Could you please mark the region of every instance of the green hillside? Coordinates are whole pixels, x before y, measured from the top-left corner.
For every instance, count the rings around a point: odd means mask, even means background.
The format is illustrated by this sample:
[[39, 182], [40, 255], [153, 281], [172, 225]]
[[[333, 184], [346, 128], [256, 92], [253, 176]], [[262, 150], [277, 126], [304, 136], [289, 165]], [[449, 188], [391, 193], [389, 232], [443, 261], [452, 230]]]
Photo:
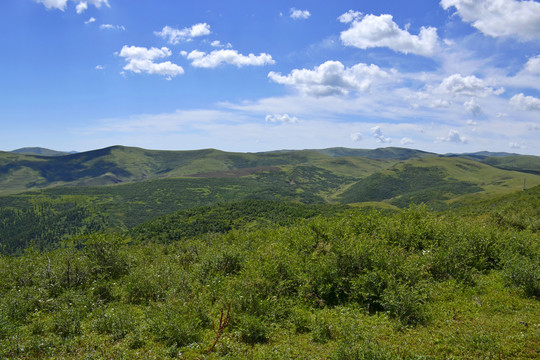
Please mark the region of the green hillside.
[[[40, 249], [51, 248], [67, 237], [101, 230], [112, 231], [125, 231], [154, 218], [178, 211], [222, 203], [233, 203], [243, 200], [291, 201], [307, 204], [345, 203], [370, 208], [388, 209], [424, 203], [439, 210], [480, 201], [489, 201], [492, 197], [510, 193], [522, 188], [524, 176], [530, 188], [540, 184], [540, 176], [529, 173], [537, 158], [524, 157], [524, 161], [513, 160], [513, 169], [529, 171], [528, 173], [500, 169], [469, 158], [429, 156], [418, 158], [416, 152], [404, 152], [400, 149], [390, 148], [385, 153], [403, 156], [407, 153], [414, 158], [408, 160], [376, 159], [349, 155], [357, 150], [338, 149], [343, 156], [329, 156], [313, 150], [258, 153], [229, 153], [211, 149], [194, 151], [152, 151], [136, 148], [113, 147], [94, 151], [55, 158], [7, 153], [0, 153], [0, 203], [0, 252], [17, 254], [33, 242]], [[379, 150], [369, 150], [376, 154]]]
[[259, 154], [239, 153], [228, 153], [212, 149], [191, 151], [155, 151], [133, 148], [117, 146], [103, 149], [59, 157], [25, 156], [3, 152], [0, 157], [0, 194], [10, 194], [33, 189], [65, 185], [76, 186], [99, 186], [152, 179], [190, 176], [211, 177], [229, 176], [231, 171], [243, 169], [242, 175], [264, 171], [269, 167], [309, 164], [329, 157], [313, 151], [295, 151], [280, 153], [263, 153]]
[[437, 154], [423, 151], [405, 148], [390, 147], [375, 149], [354, 149], [338, 147], [333, 148], [314, 150], [318, 152], [335, 157], [350, 156], [363, 157], [371, 159], [381, 159], [404, 160], [427, 157], [438, 156]]
[[523, 187], [523, 180], [525, 175], [530, 186], [540, 185], [540, 177], [536, 175], [525, 174], [521, 172], [500, 169], [469, 159], [453, 157], [434, 157], [432, 158], [418, 159], [397, 164], [383, 171], [365, 177], [349, 187], [336, 197], [342, 202], [349, 203], [372, 201], [386, 201], [401, 207], [405, 207], [412, 203], [429, 203], [434, 206], [445, 207], [450, 203], [470, 194], [480, 194], [480, 196], [488, 196], [517, 191]]
[[229, 153], [211, 149], [181, 152], [152, 151], [136, 148], [115, 147], [54, 158], [0, 152], [0, 358], [17, 359], [63, 358], [194, 359], [536, 359], [540, 355], [537, 325], [540, 321], [540, 176], [535, 174], [537, 157], [433, 156], [394, 148], [370, 153], [347, 149], [288, 151], [251, 154]]
[[501, 169], [510, 170], [514, 170], [533, 174], [540, 175], [540, 157], [534, 156], [518, 155], [520, 156], [493, 157], [489, 157], [481, 161], [484, 163]]
[[[266, 170], [270, 167], [289, 167], [303, 164], [319, 166], [331, 171], [335, 171], [341, 175], [364, 176], [392, 165], [397, 161], [435, 155], [421, 151], [397, 148], [390, 148], [370, 150], [337, 148], [322, 150], [308, 150], [255, 153], [231, 153], [210, 149], [190, 151], [155, 151], [129, 147], [116, 146], [108, 148], [56, 157], [50, 157], [9, 153], [0, 153], [0, 195], [11, 194], [34, 189], [66, 185], [75, 186], [99, 186], [152, 179], [191, 176], [209, 177], [240, 176]], [[38, 150], [24, 153], [38, 153]]]
[[[235, 202], [245, 199], [295, 201], [307, 204], [316, 203], [323, 204], [328, 196], [352, 180], [317, 167], [301, 165], [284, 170], [271, 170], [240, 177], [198, 177], [159, 179], [128, 183], [111, 186], [90, 187], [84, 186], [56, 187], [39, 191], [0, 197], [0, 211], [3, 215], [0, 231], [0, 244], [5, 244], [7, 252], [13, 252], [26, 247], [32, 241], [40, 248], [50, 248], [65, 236], [95, 229], [99, 227], [115, 231], [129, 229], [150, 219], [180, 210], [220, 203]], [[67, 224], [62, 220], [71, 213], [77, 213], [78, 218]], [[35, 218], [44, 218], [36, 223]]]

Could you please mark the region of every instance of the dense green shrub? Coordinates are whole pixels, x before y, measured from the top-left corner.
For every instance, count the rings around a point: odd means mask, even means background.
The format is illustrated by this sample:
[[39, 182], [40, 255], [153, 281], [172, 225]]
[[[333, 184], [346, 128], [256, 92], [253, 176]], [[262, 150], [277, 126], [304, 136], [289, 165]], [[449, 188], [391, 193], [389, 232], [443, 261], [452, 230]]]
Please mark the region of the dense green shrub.
[[270, 331], [269, 324], [265, 322], [262, 318], [246, 314], [239, 319], [236, 326], [238, 335], [242, 342], [251, 345], [263, 343], [267, 343], [269, 340]]
[[119, 303], [121, 304], [111, 304], [105, 308], [101, 308], [95, 311], [92, 315], [94, 318], [92, 326], [96, 331], [102, 334], [109, 334], [114, 341], [122, 339], [129, 333], [134, 331], [140, 324], [142, 319], [135, 309], [129, 306]]

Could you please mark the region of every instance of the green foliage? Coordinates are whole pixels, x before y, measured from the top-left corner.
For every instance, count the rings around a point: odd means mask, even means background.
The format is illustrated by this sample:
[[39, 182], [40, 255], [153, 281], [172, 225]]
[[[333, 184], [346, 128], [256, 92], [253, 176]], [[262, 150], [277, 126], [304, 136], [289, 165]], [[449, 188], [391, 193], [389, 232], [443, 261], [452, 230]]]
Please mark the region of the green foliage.
[[117, 341], [124, 338], [127, 334], [131, 333], [135, 330], [142, 320], [136, 309], [121, 303], [119, 304], [111, 304], [104, 308], [97, 309], [93, 314], [94, 319], [92, 325], [93, 329], [102, 334], [109, 334], [113, 340]]
[[[329, 359], [534, 358], [539, 344], [535, 324], [540, 323], [539, 283], [540, 243], [537, 231], [499, 224], [489, 214], [460, 216], [455, 213], [436, 213], [421, 205], [386, 213], [352, 208], [248, 200], [235, 204], [225, 204], [177, 212], [138, 227], [125, 236], [96, 233], [62, 241], [55, 249], [44, 251], [30, 247], [18, 256], [0, 255], [0, 358], [181, 358], [277, 359], [300, 358]], [[213, 351], [205, 353], [216, 337], [216, 325], [221, 309], [230, 308], [230, 322]], [[225, 231], [216, 231], [212, 224], [229, 224]]]
[[391, 202], [398, 207], [405, 207], [412, 203], [421, 204], [419, 203], [441, 200], [446, 200], [457, 195], [472, 193], [477, 192], [483, 189], [472, 183], [449, 179], [448, 174], [442, 167], [422, 167], [406, 164], [401, 168], [394, 168], [391, 173], [386, 174], [382, 173], [377, 173], [369, 176], [356, 183], [339, 196], [343, 202], [349, 203], [371, 201], [381, 201], [401, 196]]
[[105, 221], [102, 215], [97, 213], [91, 206], [73, 199], [60, 200], [51, 198], [43, 201], [37, 201], [24, 207], [0, 207], [0, 252], [7, 254], [21, 253], [26, 248], [32, 244], [41, 249], [47, 249], [55, 246], [58, 242], [71, 236], [100, 231], [104, 229]]
[[173, 346], [179, 348], [196, 342], [201, 339], [202, 331], [202, 327], [208, 324], [208, 318], [203, 314], [198, 311], [196, 303], [189, 306], [180, 306], [174, 303], [170, 304], [168, 303], [161, 306], [156, 307], [152, 309], [150, 321], [151, 330], [154, 335], [168, 346]]
[[269, 325], [262, 319], [258, 317], [249, 315], [244, 315], [238, 322], [236, 326], [239, 338], [245, 343], [251, 345], [263, 343], [267, 343], [269, 340]]

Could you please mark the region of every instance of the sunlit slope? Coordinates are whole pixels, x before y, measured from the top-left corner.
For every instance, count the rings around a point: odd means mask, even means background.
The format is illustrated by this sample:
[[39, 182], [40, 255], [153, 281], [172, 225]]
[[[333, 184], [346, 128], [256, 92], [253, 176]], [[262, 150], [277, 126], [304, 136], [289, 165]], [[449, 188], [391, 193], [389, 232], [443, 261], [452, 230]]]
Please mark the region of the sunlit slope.
[[341, 202], [350, 203], [372, 201], [387, 201], [398, 206], [406, 206], [411, 203], [429, 202], [434, 203], [447, 202], [469, 196], [477, 196], [477, 194], [488, 196], [508, 193], [522, 189], [525, 177], [530, 187], [540, 184], [540, 176], [521, 172], [504, 170], [469, 159], [450, 157], [434, 157], [412, 160], [398, 164], [386, 170], [367, 176], [345, 190], [337, 197]]
[[301, 164], [330, 157], [311, 151], [299, 151], [275, 154], [271, 153], [255, 154], [231, 153], [210, 149], [190, 151], [154, 151], [137, 148], [116, 146], [108, 148], [58, 157], [27, 156], [9, 153], [0, 153], [0, 194], [10, 194], [32, 189], [63, 185], [88, 186], [98, 186], [152, 179], [185, 176], [234, 170], [238, 169], [253, 168], [252, 172], [257, 172], [259, 167]]
[[[151, 179], [185, 177], [237, 177], [270, 170], [290, 169], [295, 166], [302, 165], [317, 166], [344, 176], [365, 176], [394, 164], [398, 159], [415, 153], [405, 149], [403, 155], [396, 150], [386, 154], [384, 159], [377, 160], [361, 157], [336, 157], [313, 150], [287, 151], [256, 153], [237, 153], [208, 149], [188, 151], [156, 151], [130, 147], [114, 146], [108, 148], [56, 157], [50, 157], [9, 153], [0, 153], [0, 195], [11, 194], [29, 190], [65, 185], [76, 186], [100, 186]], [[375, 158], [381, 157], [378, 150], [364, 150], [360, 153], [373, 152]]]
[[373, 159], [385, 159], [404, 160], [437, 156], [437, 154], [413, 149], [394, 147], [390, 147], [374, 149], [354, 149], [339, 147], [331, 148], [316, 150], [318, 152], [335, 157], [351, 156], [368, 158]]
[[519, 155], [517, 156], [495, 157], [489, 157], [481, 161], [484, 163], [501, 169], [510, 170], [514, 170], [540, 175], [540, 157], [523, 155]]

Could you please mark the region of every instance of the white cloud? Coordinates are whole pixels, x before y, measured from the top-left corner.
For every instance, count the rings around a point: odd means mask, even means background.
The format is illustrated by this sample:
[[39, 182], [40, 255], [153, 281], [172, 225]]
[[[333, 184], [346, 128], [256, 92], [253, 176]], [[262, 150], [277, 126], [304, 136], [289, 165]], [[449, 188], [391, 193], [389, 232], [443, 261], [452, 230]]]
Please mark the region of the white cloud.
[[191, 65], [195, 67], [204, 68], [215, 68], [222, 64], [230, 64], [238, 67], [249, 66], [262, 66], [275, 64], [275, 62], [270, 54], [262, 53], [257, 56], [251, 53], [248, 56], [237, 53], [239, 51], [227, 49], [228, 50], [215, 50], [209, 53], [206, 53], [201, 51], [195, 50], [189, 53], [185, 52], [180, 53], [192, 61]]
[[308, 19], [311, 15], [311, 13], [307, 10], [300, 10], [293, 8], [291, 8], [290, 11], [290, 17], [293, 19]]
[[340, 61], [327, 61], [311, 70], [305, 69], [295, 69], [288, 75], [284, 76], [279, 73], [271, 72], [267, 75], [271, 80], [277, 83], [291, 86], [295, 88], [303, 94], [317, 96], [346, 95], [352, 90], [367, 91], [370, 87], [376, 78], [387, 77], [388, 74], [375, 65], [368, 65], [360, 63], [347, 69]]
[[143, 47], [129, 46], [124, 46], [119, 54], [120, 57], [124, 57], [128, 63], [123, 69], [129, 71], [136, 73], [143, 73], [164, 75], [169, 79], [176, 76], [185, 73], [182, 67], [168, 61], [160, 63], [153, 62], [156, 60], [162, 58], [171, 56], [172, 52], [168, 48], [164, 47], [160, 49], [153, 47], [149, 49]]
[[510, 99], [510, 104], [522, 110], [540, 110], [540, 99], [532, 96], [526, 96], [522, 93], [515, 95]]
[[518, 143], [514, 142], [510, 142], [509, 145], [510, 148], [513, 149], [525, 149], [526, 147]]
[[82, 13], [88, 9], [88, 4], [85, 2], [79, 2], [81, 3], [77, 4], [76, 9], [77, 14], [81, 14]]
[[403, 137], [400, 142], [402, 146], [403, 145], [408, 145], [416, 143], [411, 139], [406, 137]]
[[[83, 13], [88, 7], [88, 4], [94, 5], [95, 7], [99, 8], [103, 5], [110, 7], [108, 0], [87, 0], [83, 1], [77, 0], [70, 0], [73, 2], [77, 3], [76, 8], [76, 12], [79, 14]], [[63, 11], [67, 8], [68, 0], [35, 0], [36, 2], [41, 3], [48, 9], [55, 8]]]
[[467, 120], [466, 124], [470, 126], [476, 126], [477, 124], [477, 122], [473, 120]]
[[267, 122], [274, 123], [298, 123], [298, 118], [294, 116], [292, 116], [292, 117], [287, 114], [275, 114], [271, 115], [267, 115], [265, 118], [266, 123]]
[[499, 95], [504, 92], [504, 88], [496, 89], [496, 90], [489, 86], [484, 80], [480, 79], [473, 75], [464, 77], [459, 74], [453, 74], [444, 79], [441, 83], [435, 90], [436, 93], [449, 94], [457, 96], [461, 95], [466, 96], [472, 96], [485, 97], [491, 94]]
[[227, 43], [226, 45], [221, 43], [219, 40], [214, 40], [216, 41], [213, 41], [209, 44], [213, 47], [220, 48], [226, 47], [227, 48], [232, 48], [232, 47], [231, 43]]
[[119, 30], [124, 31], [126, 30], [124, 26], [120, 25], [105, 24], [101, 24], [100, 27], [100, 29], [111, 30]]
[[86, 21], [83, 23], [88, 24], [95, 22], [97, 20], [93, 17], [90, 18]]
[[102, 65], [98, 65], [94, 68], [97, 70], [104, 70], [105, 68], [106, 67]]
[[540, 3], [533, 1], [499, 0], [441, 0], [440, 5], [446, 10], [453, 6], [461, 18], [485, 34], [493, 37], [514, 36], [522, 40], [530, 40], [540, 38]]
[[529, 59], [525, 66], [525, 71], [536, 75], [540, 75], [540, 55], [536, 55], [538, 56]]
[[389, 143], [392, 141], [391, 138], [386, 137], [384, 136], [380, 127], [381, 126], [374, 126], [376, 127], [372, 127], [371, 130], [373, 136], [379, 144], [380, 143]]
[[363, 14], [361, 12], [355, 11], [353, 11], [352, 9], [338, 17], [338, 20], [343, 23], [349, 23], [355, 21], [360, 20]]
[[[437, 29], [432, 27], [422, 27], [420, 31], [419, 35], [412, 35], [408, 31], [401, 29], [393, 20], [392, 15], [384, 14], [379, 16], [371, 15], [364, 16], [361, 20], [358, 18], [354, 19], [351, 13], [352, 26], [347, 30], [342, 32], [340, 37], [344, 45], [357, 47], [363, 49], [375, 47], [387, 47], [395, 51], [407, 54], [409, 53], [426, 56], [433, 56], [438, 46], [438, 40]], [[349, 16], [345, 16], [344, 20], [349, 20]]]
[[166, 39], [168, 43], [173, 45], [177, 44], [182, 40], [186, 41], [190, 41], [194, 38], [204, 36], [211, 34], [210, 27], [207, 23], [198, 23], [188, 28], [178, 29], [173, 28], [169, 26], [165, 26], [162, 30], [158, 32], [154, 32], [155, 35]]
[[362, 134], [358, 132], [354, 133], [353, 132], [350, 136], [351, 140], [357, 142], [362, 140], [363, 138]]
[[468, 139], [460, 134], [458, 130], [451, 129], [449, 132], [447, 137], [438, 137], [437, 140], [441, 142], [446, 142], [461, 143], [465, 144], [468, 143]]
[[465, 108], [466, 109], [471, 112], [474, 116], [478, 116], [482, 114], [482, 109], [475, 98], [474, 97], [467, 101], [463, 104]]

